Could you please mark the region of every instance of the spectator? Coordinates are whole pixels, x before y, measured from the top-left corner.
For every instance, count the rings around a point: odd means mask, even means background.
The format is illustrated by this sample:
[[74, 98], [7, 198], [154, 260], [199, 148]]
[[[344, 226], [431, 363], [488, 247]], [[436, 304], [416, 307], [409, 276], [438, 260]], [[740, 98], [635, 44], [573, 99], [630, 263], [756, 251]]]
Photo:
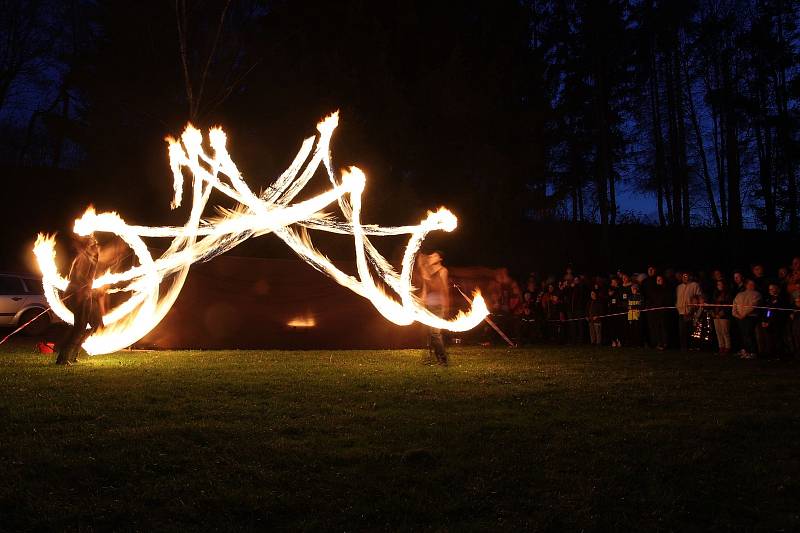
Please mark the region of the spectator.
[[791, 270], [787, 280], [787, 293], [794, 299], [800, 292], [800, 257], [793, 257], [791, 265]]
[[785, 266], [780, 266], [777, 272], [778, 282], [782, 292], [786, 292], [787, 287], [789, 279], [789, 269]]
[[600, 317], [606, 313], [606, 309], [604, 301], [600, 299], [598, 290], [591, 290], [588, 304], [586, 314], [589, 325], [589, 329], [590, 343], [594, 345], [602, 345], [602, 320]]
[[507, 327], [512, 333], [514, 338], [518, 343], [522, 322], [522, 302], [523, 304], [522, 292], [518, 284], [513, 280], [511, 280], [512, 288], [511, 294], [508, 301]]
[[523, 292], [523, 299], [524, 301], [527, 294], [531, 301], [535, 301], [538, 291], [536, 287], [535, 279], [529, 278], [527, 282], [525, 290]]
[[563, 277], [563, 280], [571, 284], [574, 278], [573, 269], [572, 265], [568, 265], [565, 270], [565, 273]]
[[559, 344], [563, 344], [564, 340], [564, 326], [565, 314], [563, 305], [558, 294], [555, 293], [551, 295], [551, 299], [548, 310], [548, 325], [550, 333], [549, 338]]
[[672, 290], [680, 283], [677, 279], [678, 274], [677, 274], [674, 269], [670, 268], [666, 268], [664, 271], [664, 281], [666, 286]]
[[786, 321], [786, 316], [783, 311], [776, 310], [787, 307], [781, 295], [779, 283], [770, 283], [768, 286], [768, 295], [763, 304], [766, 309], [759, 310], [760, 322], [757, 327], [756, 332], [757, 343], [759, 352], [759, 357], [768, 358], [779, 356], [783, 354], [782, 344], [782, 339]]
[[695, 280], [698, 284], [700, 286], [700, 290], [703, 295], [709, 295], [713, 292], [714, 285], [713, 281], [709, 278], [705, 271], [699, 271], [696, 275]]
[[640, 285], [641, 291], [643, 298], [646, 302], [650, 295], [650, 291], [655, 287], [656, 283], [656, 279], [657, 271], [656, 267], [652, 265], [647, 267], [647, 274], [646, 278], [642, 281]]
[[537, 281], [538, 277], [536, 273], [534, 272], [530, 272], [525, 285], [528, 291], [529, 290], [531, 289], [536, 290], [538, 283]]
[[[647, 269], [647, 274], [640, 284], [641, 292], [643, 300], [644, 308], [649, 308], [650, 304], [656, 284], [656, 277], [657, 271], [655, 266], [650, 265]], [[652, 347], [657, 346], [654, 338], [653, 328], [651, 324], [652, 320], [649, 313], [645, 313], [642, 317], [644, 328], [647, 333], [646, 336], [647, 344]]]
[[539, 283], [533, 279], [529, 279], [529, 281], [526, 292], [530, 293], [532, 301], [530, 305], [530, 314], [529, 318], [530, 322], [529, 326], [530, 328], [529, 334], [531, 338], [540, 339], [544, 337], [543, 327], [544, 321], [543, 309], [541, 300], [542, 296], [542, 292], [539, 288]]
[[733, 301], [726, 282], [722, 279], [717, 280], [712, 303], [716, 306], [712, 308], [713, 322], [719, 348], [719, 355], [728, 355], [731, 351], [730, 318], [730, 306]]
[[701, 292], [694, 300], [696, 308], [693, 331], [691, 337], [692, 350], [708, 350], [713, 344], [713, 318], [710, 309], [705, 306], [705, 296]]
[[793, 304], [794, 311], [789, 315], [790, 325], [789, 327], [790, 331], [792, 353], [795, 358], [800, 358], [800, 293], [794, 297], [794, 306]]
[[630, 285], [630, 294], [627, 299], [627, 328], [626, 345], [633, 346], [641, 346], [641, 325], [640, 318], [643, 300], [637, 284]]
[[647, 308], [652, 310], [647, 313], [651, 328], [650, 333], [652, 342], [657, 350], [663, 350], [667, 347], [669, 339], [668, 330], [668, 321], [671, 314], [668, 308], [672, 306], [674, 302], [672, 292], [667, 285], [665, 277], [659, 274], [656, 278], [656, 283], [655, 287], [651, 292], [650, 298], [646, 301]]
[[580, 319], [585, 317], [586, 302], [586, 287], [580, 274], [573, 277], [569, 294], [569, 300], [564, 303], [567, 309], [567, 318], [570, 319], [567, 326], [569, 332], [570, 342], [577, 343], [583, 343], [585, 336], [584, 321]]
[[745, 279], [743, 273], [736, 269], [733, 273], [733, 285], [732, 292], [734, 296], [740, 292], [744, 291], [746, 289], [745, 284]]
[[549, 298], [547, 291], [547, 286], [543, 281], [541, 285], [542, 289], [537, 292], [534, 308], [534, 319], [537, 326], [535, 329], [538, 338], [542, 339], [546, 339], [547, 334], [546, 327], [546, 311]]
[[[521, 307], [521, 321], [519, 337], [519, 344], [522, 345], [528, 344], [532, 342], [534, 336], [535, 316], [534, 317], [535, 309], [535, 299], [534, 292], [530, 290], [523, 291], [523, 299]], [[528, 287], [531, 287], [532, 283], [528, 283]]]
[[520, 305], [521, 301], [521, 292], [517, 283], [510, 276], [507, 268], [501, 267], [496, 270], [494, 279], [490, 287], [490, 294], [492, 306], [491, 310], [495, 321], [501, 330], [514, 330], [515, 315], [516, 307]]
[[725, 277], [720, 269], [712, 270], [710, 279], [708, 281], [708, 286], [701, 286], [704, 295], [709, 295], [713, 301], [713, 296], [716, 292], [717, 282], [722, 280], [723, 282], [725, 279]]
[[757, 291], [761, 294], [762, 300], [768, 296], [768, 281], [764, 274], [764, 269], [763, 264], [757, 263], [752, 266], [751, 272], [753, 276], [752, 278], [755, 283]]
[[624, 304], [631, 292], [631, 286], [634, 284], [631, 278], [627, 273], [622, 273], [621, 278], [621, 287], [620, 292], [622, 296], [623, 302]]
[[745, 285], [745, 290], [737, 294], [734, 299], [732, 311], [732, 315], [736, 318], [741, 335], [743, 347], [740, 351], [740, 356], [745, 359], [750, 359], [755, 358], [756, 352], [755, 329], [759, 319], [758, 310], [754, 308], [760, 305], [762, 299], [760, 294], [756, 289], [756, 283], [752, 280], [746, 280]]
[[692, 280], [689, 272], [683, 272], [681, 278], [682, 282], [676, 289], [676, 305], [678, 316], [678, 327], [680, 347], [681, 351], [687, 351], [689, 347], [689, 339], [691, 328], [693, 324], [697, 309], [694, 305], [702, 294], [699, 284]]
[[521, 298], [518, 284], [509, 275], [507, 268], [503, 267], [496, 270], [494, 282], [491, 285], [493, 306], [493, 311], [505, 316], [512, 312], [516, 296], [516, 303], [518, 304]]
[[607, 313], [612, 316], [606, 317], [606, 324], [607, 338], [612, 347], [621, 347], [621, 340], [624, 335], [624, 331], [625, 317], [622, 315], [628, 311], [622, 302], [618, 280], [616, 277], [612, 277], [610, 284], [607, 290]]
[[543, 320], [542, 325], [542, 334], [543, 338], [548, 339], [552, 330], [548, 325], [548, 321], [550, 314], [549, 308], [554, 296], [556, 296], [557, 292], [555, 287], [552, 283], [548, 283], [544, 292], [541, 297], [541, 303]]

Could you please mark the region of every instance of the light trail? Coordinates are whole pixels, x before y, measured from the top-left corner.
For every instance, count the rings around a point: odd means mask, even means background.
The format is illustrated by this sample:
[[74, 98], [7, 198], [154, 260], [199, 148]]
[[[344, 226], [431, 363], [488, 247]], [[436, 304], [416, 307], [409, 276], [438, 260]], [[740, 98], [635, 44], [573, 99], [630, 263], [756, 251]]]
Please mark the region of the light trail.
[[[97, 213], [91, 208], [75, 222], [74, 231], [78, 236], [101, 232], [116, 235], [129, 245], [139, 264], [122, 272], [107, 272], [94, 279], [93, 288], [129, 293], [129, 298], [106, 313], [103, 327], [88, 338], [83, 347], [91, 355], [113, 352], [135, 343], [155, 327], [171, 308], [182, 288], [192, 264], [208, 260], [229, 250], [251, 237], [274, 233], [305, 261], [340, 284], [369, 300], [381, 315], [398, 325], [407, 325], [417, 321], [429, 326], [454, 331], [466, 331], [478, 325], [489, 314], [484, 299], [476, 292], [469, 312], [461, 311], [452, 319], [443, 319], [429, 312], [415, 295], [411, 280], [415, 257], [426, 235], [432, 231], [453, 231], [457, 224], [456, 217], [444, 207], [431, 213], [416, 226], [386, 227], [361, 223], [362, 195], [367, 180], [363, 172], [355, 167], [343, 171], [339, 180], [332, 168], [329, 142], [338, 123], [338, 113], [334, 113], [317, 124], [318, 135], [305, 140], [291, 165], [259, 196], [250, 189], [227, 151], [225, 133], [219, 128], [211, 129], [208, 136], [211, 153], [204, 151], [202, 133], [189, 124], [179, 139], [167, 138], [174, 193], [171, 208], [178, 208], [183, 202], [185, 168], [191, 175], [191, 210], [185, 226], [130, 226], [115, 212]], [[61, 295], [69, 282], [56, 269], [55, 237], [40, 234], [33, 249], [42, 274], [45, 295], [54, 313], [68, 323], [73, 323], [73, 313], [65, 306]], [[344, 273], [316, 249], [308, 234], [309, 229], [353, 236], [357, 277]], [[410, 235], [399, 274], [377, 250], [369, 236]], [[305, 201], [292, 202], [314, 176], [321, 165], [331, 184], [330, 189]], [[217, 190], [236, 202], [234, 209], [216, 206], [218, 215], [211, 219], [202, 219], [212, 190]], [[142, 238], [171, 239], [169, 246], [157, 259], [152, 256]], [[322, 212], [336, 201], [343, 219], [336, 219]], [[386, 293], [384, 285], [395, 292], [396, 298]]]

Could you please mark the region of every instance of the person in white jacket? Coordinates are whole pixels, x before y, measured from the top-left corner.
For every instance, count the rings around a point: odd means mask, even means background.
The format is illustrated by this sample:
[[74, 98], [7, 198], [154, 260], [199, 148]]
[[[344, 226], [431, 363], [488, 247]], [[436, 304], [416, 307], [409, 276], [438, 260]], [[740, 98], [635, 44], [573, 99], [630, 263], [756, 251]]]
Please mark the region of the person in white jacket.
[[699, 301], [702, 295], [702, 291], [699, 284], [691, 278], [690, 273], [684, 272], [681, 278], [682, 282], [676, 287], [676, 306], [678, 314], [679, 339], [681, 351], [688, 351], [689, 341], [693, 319], [696, 313], [697, 307], [693, 305]]

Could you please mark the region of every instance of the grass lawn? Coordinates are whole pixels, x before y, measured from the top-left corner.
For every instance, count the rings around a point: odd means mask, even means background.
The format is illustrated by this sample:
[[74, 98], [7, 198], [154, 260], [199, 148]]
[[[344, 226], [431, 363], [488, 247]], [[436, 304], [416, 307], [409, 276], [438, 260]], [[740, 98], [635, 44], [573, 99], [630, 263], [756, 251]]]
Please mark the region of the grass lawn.
[[0, 354], [0, 529], [119, 529], [464, 530], [573, 530], [800, 529], [800, 363], [744, 361], [698, 354], [564, 347], [519, 349], [453, 348], [449, 369], [420, 365], [422, 351], [243, 351], [127, 352], [92, 358], [70, 368], [55, 367], [47, 357], [5, 347]]

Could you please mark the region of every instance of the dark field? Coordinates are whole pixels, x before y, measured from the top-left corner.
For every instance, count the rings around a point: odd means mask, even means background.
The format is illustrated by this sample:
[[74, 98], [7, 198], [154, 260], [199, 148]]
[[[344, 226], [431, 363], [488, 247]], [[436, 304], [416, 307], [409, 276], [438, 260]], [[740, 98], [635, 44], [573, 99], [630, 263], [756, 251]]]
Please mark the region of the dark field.
[[422, 366], [421, 351], [211, 352], [127, 352], [85, 360], [71, 368], [56, 368], [49, 357], [28, 353], [19, 346], [0, 354], [0, 529], [135, 530], [196, 529], [389, 530], [635, 530], [738, 529], [797, 530], [800, 526], [800, 364], [793, 362], [740, 361], [703, 354], [654, 353], [632, 350], [548, 347], [518, 350], [453, 348], [451, 368]]

